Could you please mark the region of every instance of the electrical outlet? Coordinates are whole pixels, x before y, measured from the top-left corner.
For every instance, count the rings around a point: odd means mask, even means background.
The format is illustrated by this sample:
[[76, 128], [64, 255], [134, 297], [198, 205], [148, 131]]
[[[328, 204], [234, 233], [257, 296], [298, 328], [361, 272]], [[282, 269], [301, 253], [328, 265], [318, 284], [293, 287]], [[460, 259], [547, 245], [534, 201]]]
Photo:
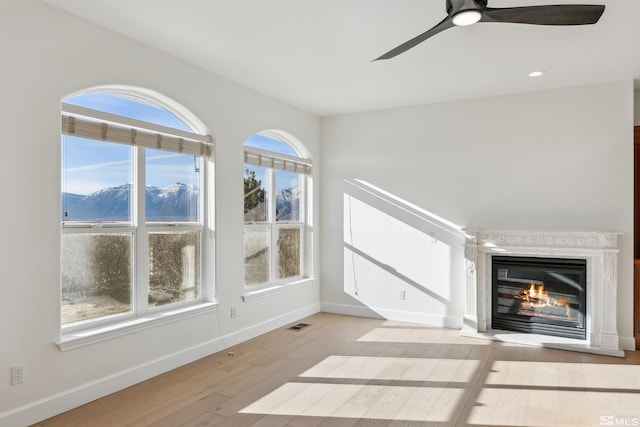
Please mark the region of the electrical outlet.
[[406, 298], [406, 292], [405, 290], [401, 290], [399, 293], [399, 299], [401, 300], [405, 300]]
[[13, 366], [11, 369], [11, 384], [14, 385], [20, 384], [24, 382], [24, 366], [22, 365], [16, 365], [18, 366]]
[[232, 319], [236, 317], [236, 309], [235, 307], [231, 307], [230, 314], [230, 316]]

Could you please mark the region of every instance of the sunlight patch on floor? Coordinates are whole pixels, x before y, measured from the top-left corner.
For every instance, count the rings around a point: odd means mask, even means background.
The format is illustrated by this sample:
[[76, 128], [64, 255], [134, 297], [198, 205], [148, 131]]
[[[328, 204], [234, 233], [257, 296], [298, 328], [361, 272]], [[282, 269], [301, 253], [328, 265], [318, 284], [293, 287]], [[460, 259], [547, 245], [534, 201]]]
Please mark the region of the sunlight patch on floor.
[[480, 392], [475, 405], [469, 414], [468, 423], [473, 425], [500, 426], [535, 426], [546, 427], [569, 426], [596, 426], [601, 425], [601, 417], [617, 417], [621, 419], [631, 414], [640, 419], [640, 395], [633, 393], [607, 393], [576, 391], [538, 389], [485, 388]]
[[492, 385], [524, 385], [532, 387], [540, 386], [555, 387], [562, 386], [579, 388], [617, 390], [634, 390], [640, 394], [640, 366], [636, 365], [608, 364], [522, 361], [495, 361], [485, 383]]
[[471, 344], [481, 346], [491, 345], [491, 341], [483, 339], [460, 337], [458, 330], [419, 328], [390, 328], [378, 328], [374, 329], [360, 337], [357, 341], [361, 342], [402, 343], [429, 344]]
[[460, 382], [465, 383], [471, 381], [477, 373], [480, 361], [476, 360], [429, 358], [370, 357], [366, 356], [334, 356], [328, 357], [300, 375], [300, 377], [360, 379], [373, 379], [399, 381], [411, 381], [420, 382], [424, 381], [441, 382]]
[[307, 383], [287, 383], [239, 412], [244, 413], [278, 415], [377, 419], [441, 422], [450, 421], [454, 415], [453, 411], [459, 404], [464, 392], [464, 388], [454, 388], [432, 387], [428, 388], [416, 387]]

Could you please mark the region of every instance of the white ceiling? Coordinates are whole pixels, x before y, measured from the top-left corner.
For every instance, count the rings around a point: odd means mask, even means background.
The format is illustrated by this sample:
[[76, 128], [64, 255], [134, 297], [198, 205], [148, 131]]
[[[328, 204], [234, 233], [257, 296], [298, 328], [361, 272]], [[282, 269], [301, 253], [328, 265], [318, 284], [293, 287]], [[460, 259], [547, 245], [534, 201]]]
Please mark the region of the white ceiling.
[[[44, 0], [47, 2], [248, 87], [320, 116], [409, 105], [497, 95], [620, 80], [640, 79], [640, 0], [489, 0], [490, 8], [562, 3], [606, 4], [605, 12], [597, 25], [562, 27], [482, 23], [469, 27], [455, 27], [439, 34], [413, 49], [391, 60], [371, 62], [374, 58], [435, 25], [445, 16], [445, 0]], [[542, 78], [529, 78], [528, 72], [540, 69], [547, 71]]]

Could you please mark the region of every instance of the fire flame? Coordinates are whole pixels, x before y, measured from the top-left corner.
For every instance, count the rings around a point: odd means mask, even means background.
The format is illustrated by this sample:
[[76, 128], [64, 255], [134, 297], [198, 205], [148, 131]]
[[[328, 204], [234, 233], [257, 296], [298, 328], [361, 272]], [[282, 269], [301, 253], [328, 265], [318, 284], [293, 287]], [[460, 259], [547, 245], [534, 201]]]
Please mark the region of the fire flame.
[[527, 301], [535, 300], [539, 303], [543, 305], [550, 305], [550, 299], [548, 293], [546, 292], [543, 284], [536, 286], [532, 281], [528, 290], [524, 290], [524, 292], [527, 296]]
[[566, 315], [570, 320], [571, 316], [570, 304], [564, 300], [558, 300], [550, 297], [543, 284], [537, 285], [532, 281], [528, 289], [523, 289], [521, 299], [528, 302], [530, 307], [537, 308], [548, 306], [564, 306], [566, 309]]

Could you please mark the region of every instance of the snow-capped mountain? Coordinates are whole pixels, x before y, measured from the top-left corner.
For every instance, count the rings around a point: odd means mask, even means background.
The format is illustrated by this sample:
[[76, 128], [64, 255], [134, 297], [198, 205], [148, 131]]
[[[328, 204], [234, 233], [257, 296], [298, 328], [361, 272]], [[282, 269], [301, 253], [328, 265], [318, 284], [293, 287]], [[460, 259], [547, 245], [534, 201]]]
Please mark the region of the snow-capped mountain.
[[[106, 188], [86, 196], [68, 193], [63, 193], [61, 203], [63, 221], [84, 221], [97, 222], [128, 221], [131, 195], [131, 184], [125, 184], [121, 186]], [[147, 221], [198, 221], [199, 189], [192, 185], [177, 183], [164, 188], [147, 186], [145, 193], [146, 215]]]
[[[300, 196], [301, 196], [299, 187], [292, 187], [294, 188], [282, 189], [277, 190], [275, 195], [276, 213], [276, 221], [300, 221]], [[268, 214], [263, 201], [254, 206], [250, 209], [245, 211], [244, 217], [246, 222], [265, 222]]]
[[300, 203], [300, 191], [299, 187], [293, 187], [295, 188], [281, 189], [277, 190], [275, 199], [276, 203], [276, 221], [300, 221], [300, 215], [299, 211]]
[[199, 189], [192, 185], [177, 183], [164, 188], [152, 187], [147, 187], [146, 194], [146, 212], [147, 220], [152, 221], [181, 220], [186, 221], [193, 221], [197, 220], [199, 197]]

